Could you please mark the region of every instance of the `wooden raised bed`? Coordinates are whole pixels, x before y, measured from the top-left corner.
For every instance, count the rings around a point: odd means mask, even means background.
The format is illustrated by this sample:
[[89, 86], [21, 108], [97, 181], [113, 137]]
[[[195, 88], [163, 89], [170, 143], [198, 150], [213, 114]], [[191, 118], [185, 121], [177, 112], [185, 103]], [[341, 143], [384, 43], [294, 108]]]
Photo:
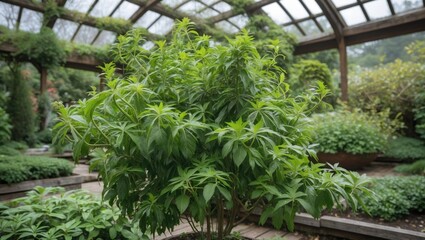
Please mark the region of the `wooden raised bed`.
[[298, 230], [339, 237], [356, 240], [357, 239], [379, 239], [398, 240], [403, 239], [416, 240], [425, 239], [425, 233], [393, 227], [376, 224], [349, 219], [330, 216], [323, 216], [317, 220], [313, 219], [309, 214], [297, 214], [295, 221], [295, 228]]
[[26, 192], [32, 190], [35, 186], [52, 187], [58, 186], [63, 187], [67, 190], [81, 189], [81, 185], [84, 181], [84, 176], [76, 175], [71, 176], [55, 178], [35, 180], [25, 181], [20, 183], [8, 184], [0, 184], [0, 201], [10, 200], [11, 199], [25, 196]]

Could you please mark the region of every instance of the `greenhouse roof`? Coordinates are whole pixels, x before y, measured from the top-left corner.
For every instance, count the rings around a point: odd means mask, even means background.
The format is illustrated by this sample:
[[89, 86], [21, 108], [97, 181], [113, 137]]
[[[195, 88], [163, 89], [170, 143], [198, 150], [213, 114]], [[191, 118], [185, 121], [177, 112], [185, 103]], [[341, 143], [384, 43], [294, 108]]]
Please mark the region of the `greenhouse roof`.
[[[100, 46], [114, 42], [120, 29], [105, 26], [99, 27], [98, 19], [119, 18], [135, 27], [145, 28], [153, 36], [163, 36], [169, 33], [176, 19], [180, 19], [187, 16], [196, 22], [201, 22], [220, 29], [229, 34], [236, 33], [246, 25], [251, 15], [256, 14], [264, 14], [268, 16], [285, 30], [297, 36], [303, 49], [299, 53], [326, 49], [336, 47], [335, 39], [342, 36], [350, 38], [354, 36], [353, 40], [347, 39], [348, 45], [380, 38], [399, 35], [410, 32], [425, 30], [425, 0], [250, 0], [132, 0], [55, 0], [61, 11], [52, 12], [48, 1], [34, 0], [0, 0], [0, 24], [12, 29], [34, 32], [40, 31], [45, 14], [54, 14], [55, 18], [47, 23], [60, 39], [78, 43], [91, 44]], [[154, 44], [148, 42], [145, 47], [148, 48]], [[376, 36], [368, 38], [367, 34]]]

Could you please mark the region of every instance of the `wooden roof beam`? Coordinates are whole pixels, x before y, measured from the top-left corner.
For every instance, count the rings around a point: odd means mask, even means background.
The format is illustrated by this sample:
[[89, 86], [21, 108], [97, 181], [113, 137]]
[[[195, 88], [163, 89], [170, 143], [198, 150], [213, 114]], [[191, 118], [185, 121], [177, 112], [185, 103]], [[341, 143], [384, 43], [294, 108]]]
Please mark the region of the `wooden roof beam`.
[[128, 19], [133, 23], [134, 23], [141, 17], [150, 9], [161, 1], [162, 0], [149, 0], [144, 6], [140, 6], [140, 8]]
[[[347, 28], [343, 30], [343, 35], [348, 46], [362, 43], [381, 39], [393, 37], [416, 32], [425, 31], [425, 8], [421, 8], [416, 10], [393, 16], [389, 18], [369, 22]], [[295, 47], [295, 54], [303, 54], [311, 52], [326, 50], [334, 48], [337, 48], [337, 44], [335, 40], [335, 34], [325, 36], [318, 38], [301, 42]]]
[[[89, 71], [96, 72], [102, 72], [100, 68], [98, 66], [102, 64], [102, 63], [91, 56], [83, 56], [78, 54], [74, 52], [70, 54], [67, 58], [65, 62], [64, 67], [67, 67], [76, 69]], [[17, 48], [10, 43], [5, 42], [0, 44], [0, 52], [3, 53], [9, 54], [13, 53], [17, 51]], [[18, 59], [21, 61], [30, 61], [27, 59]]]
[[[230, 10], [210, 18], [205, 21], [211, 23], [216, 23], [230, 18], [241, 14], [240, 12], [232, 10]], [[245, 7], [245, 11], [248, 13], [251, 13], [256, 11], [262, 7], [272, 3], [277, 2], [277, 0], [261, 0]]]

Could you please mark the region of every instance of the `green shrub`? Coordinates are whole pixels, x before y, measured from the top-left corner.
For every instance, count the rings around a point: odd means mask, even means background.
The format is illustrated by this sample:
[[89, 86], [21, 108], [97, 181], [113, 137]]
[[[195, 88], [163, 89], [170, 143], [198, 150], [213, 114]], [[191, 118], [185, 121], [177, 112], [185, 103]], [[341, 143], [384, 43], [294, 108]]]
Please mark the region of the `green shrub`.
[[[177, 225], [182, 216], [187, 216], [190, 222], [208, 226], [199, 230], [208, 238], [216, 231], [218, 240], [230, 234], [235, 223], [251, 213], [257, 207], [264, 209], [260, 221], [261, 225], [270, 217], [275, 227], [280, 228], [285, 224], [289, 229], [293, 230], [295, 213], [302, 209], [316, 217], [320, 217], [320, 212], [344, 197], [351, 206], [357, 207], [358, 191], [367, 191], [363, 177], [342, 169], [325, 169], [309, 162], [310, 129], [304, 118], [313, 104], [319, 104], [328, 91], [323, 87], [294, 98], [288, 95], [289, 87], [285, 82], [283, 72], [276, 64], [279, 43], [274, 44], [273, 56], [261, 56], [256, 48], [252, 37], [245, 31], [234, 38], [229, 38], [226, 44], [210, 46], [210, 37], [197, 34], [189, 20], [185, 19], [178, 23], [171, 41], [156, 41], [157, 47], [149, 54], [140, 46], [144, 39], [137, 30], [129, 32], [126, 36], [119, 36], [114, 51], [116, 58], [126, 63], [126, 76], [115, 76], [115, 67], [109, 63], [103, 68], [109, 89], [98, 93], [94, 92], [90, 98], [72, 106], [59, 108], [60, 122], [54, 127], [55, 141], [71, 140], [75, 160], [97, 149], [104, 152], [105, 157], [99, 171], [104, 183], [104, 196], [106, 200], [118, 204], [124, 213], [139, 219], [142, 231], [149, 230], [160, 234]], [[211, 227], [212, 219], [216, 219], [215, 229]]]
[[121, 217], [120, 211], [116, 206], [112, 207], [87, 192], [81, 190], [65, 192], [63, 188], [47, 188], [37, 187], [28, 193], [26, 197], [14, 200], [8, 203], [0, 205], [0, 234], [3, 239], [9, 239], [13, 240], [22, 239], [52, 239], [56, 240], [79, 239], [140, 239], [145, 240], [150, 239], [145, 235], [141, 234], [137, 226], [137, 222], [132, 223], [128, 218]]
[[413, 160], [418, 159], [425, 158], [425, 142], [418, 139], [406, 137], [399, 137], [395, 138], [390, 138], [388, 141], [387, 146], [384, 151], [384, 156], [388, 157], [405, 160]]
[[3, 144], [10, 140], [11, 134], [11, 129], [12, 127], [10, 123], [9, 116], [6, 112], [1, 106], [0, 109], [0, 144]]
[[375, 198], [367, 196], [363, 198], [367, 211], [374, 217], [378, 217], [390, 221], [394, 220], [409, 214], [411, 212], [423, 212], [425, 209], [425, 177], [419, 176], [411, 176], [407, 177], [388, 177], [374, 180], [370, 187], [370, 188], [375, 194]]
[[30, 96], [31, 96], [31, 91], [29, 87], [28, 81], [22, 75], [20, 66], [16, 65], [11, 69], [14, 79], [7, 111], [11, 119], [12, 126], [12, 140], [17, 141], [24, 141], [31, 146], [35, 144], [35, 136], [34, 113]]
[[28, 149], [28, 147], [24, 142], [10, 141], [3, 145], [20, 151], [24, 151]]
[[425, 159], [423, 160], [418, 160], [411, 164], [405, 164], [397, 166], [394, 169], [394, 171], [401, 173], [408, 174], [425, 175]]
[[20, 151], [8, 146], [4, 145], [0, 146], [0, 155], [10, 156], [14, 156], [21, 155], [21, 152]]
[[383, 150], [386, 142], [386, 136], [374, 122], [369, 120], [367, 116], [359, 112], [340, 111], [316, 115], [312, 118], [314, 123], [314, 140], [313, 142], [318, 144], [317, 149], [319, 152], [330, 153], [345, 152], [354, 154], [377, 153]]
[[52, 178], [71, 175], [74, 167], [74, 165], [68, 161], [63, 159], [44, 157], [27, 156], [23, 155], [19, 156], [0, 156], [0, 183], [15, 183], [24, 181], [37, 179]]

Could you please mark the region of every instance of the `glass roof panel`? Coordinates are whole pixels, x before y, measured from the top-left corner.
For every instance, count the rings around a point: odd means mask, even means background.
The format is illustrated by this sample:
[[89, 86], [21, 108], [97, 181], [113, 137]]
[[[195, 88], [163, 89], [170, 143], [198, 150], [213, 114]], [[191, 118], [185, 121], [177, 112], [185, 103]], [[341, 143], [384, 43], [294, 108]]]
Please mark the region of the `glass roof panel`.
[[312, 36], [313, 35], [317, 35], [321, 33], [321, 32], [313, 20], [307, 20], [299, 23], [300, 26], [308, 37]]
[[101, 32], [97, 38], [94, 43], [94, 45], [100, 46], [108, 44], [112, 44], [115, 41], [116, 37], [116, 33], [109, 31], [104, 30], [104, 31]]
[[27, 9], [23, 9], [22, 15], [20, 21], [19, 30], [33, 32], [39, 32], [41, 28], [43, 19], [43, 14], [39, 12], [34, 11]]
[[98, 17], [104, 17], [109, 16], [112, 12], [117, 6], [120, 2], [120, 0], [98, 0], [98, 1], [90, 13], [91, 16]]
[[203, 18], [207, 18], [215, 16], [219, 14], [219, 12], [214, 10], [210, 8], [206, 8], [206, 9], [199, 13], [199, 16]]
[[135, 4], [131, 3], [127, 1], [124, 1], [113, 14], [112, 17], [118, 18], [129, 19], [139, 8], [139, 6]]
[[220, 12], [224, 12], [228, 11], [232, 9], [231, 5], [228, 4], [223, 1], [221, 1], [217, 3], [212, 7], [216, 10]]
[[218, 0], [199, 0], [201, 1], [207, 5], [209, 6], [214, 4], [218, 2]]
[[2, 25], [7, 27], [10, 29], [14, 29], [16, 25], [17, 17], [18, 19], [19, 7], [17, 7], [17, 6], [1, 2], [0, 3], [0, 25]]
[[146, 13], [135, 22], [134, 26], [139, 27], [147, 28], [156, 20], [160, 17], [160, 14], [157, 13], [149, 10]]
[[170, 7], [174, 8], [178, 6], [187, 0], [162, 0], [161, 2], [162, 4], [170, 6]]
[[394, 9], [396, 13], [399, 13], [417, 8], [423, 6], [423, 1], [421, 0], [391, 0], [393, 4]]
[[291, 22], [291, 20], [289, 17], [280, 6], [276, 3], [273, 3], [262, 7], [262, 10], [266, 12], [270, 18], [274, 20], [277, 24], [282, 24]]
[[360, 7], [361, 6], [357, 6], [346, 9], [340, 11], [340, 12], [344, 19], [347, 25], [350, 26], [365, 22], [366, 22], [366, 18], [363, 13]]
[[325, 33], [329, 33], [333, 32], [333, 30], [330, 23], [326, 17], [324, 16], [323, 16], [316, 18], [316, 19], [319, 23], [323, 29]]
[[332, 0], [332, 1], [336, 7], [341, 7], [351, 4], [358, 2], [355, 0]]
[[322, 10], [321, 9], [315, 0], [302, 0], [312, 14], [318, 14], [322, 13]]
[[293, 25], [286, 26], [283, 28], [284, 30], [297, 36], [298, 37], [302, 37], [302, 34], [296, 26], [292, 24]]
[[57, 19], [53, 28], [53, 30], [56, 34], [58, 38], [65, 40], [70, 41], [72, 37], [77, 29], [79, 25], [79, 24], [76, 23], [71, 21], [61, 19]]
[[248, 16], [244, 15], [238, 15], [228, 19], [228, 21], [229, 21], [240, 28], [241, 29], [245, 27], [249, 21], [249, 20]]
[[74, 10], [85, 13], [86, 12], [88, 11], [92, 4], [93, 4], [94, 0], [83, 0], [85, 1], [77, 0], [67, 0], [65, 4], [65, 8], [72, 10]]
[[298, 19], [305, 18], [309, 16], [308, 13], [299, 1], [299, 0], [286, 1], [282, 0], [280, 2], [286, 9], [289, 13], [294, 19]]
[[151, 50], [155, 45], [152, 41], [149, 41], [145, 42], [142, 46], [143, 48], [147, 50]]
[[227, 21], [225, 20], [215, 23], [215, 25], [218, 29], [219, 28], [228, 33], [236, 33], [240, 30], [239, 29]]
[[74, 42], [86, 44], [91, 44], [92, 40], [93, 41], [99, 30], [96, 28], [85, 25], [81, 25], [81, 26], [79, 30], [74, 39]]
[[172, 30], [174, 24], [174, 20], [170, 18], [165, 16], [161, 16], [148, 30], [153, 33], [156, 34], [164, 35], [171, 31], [171, 28]]
[[204, 4], [197, 1], [190, 1], [186, 3], [178, 8], [178, 10], [187, 14], [192, 15], [198, 16], [200, 14], [197, 14], [205, 8], [205, 6]]
[[391, 15], [391, 13], [390, 9], [386, 0], [376, 0], [364, 4], [364, 6], [369, 17], [374, 20], [375, 19], [377, 19], [387, 17]]

